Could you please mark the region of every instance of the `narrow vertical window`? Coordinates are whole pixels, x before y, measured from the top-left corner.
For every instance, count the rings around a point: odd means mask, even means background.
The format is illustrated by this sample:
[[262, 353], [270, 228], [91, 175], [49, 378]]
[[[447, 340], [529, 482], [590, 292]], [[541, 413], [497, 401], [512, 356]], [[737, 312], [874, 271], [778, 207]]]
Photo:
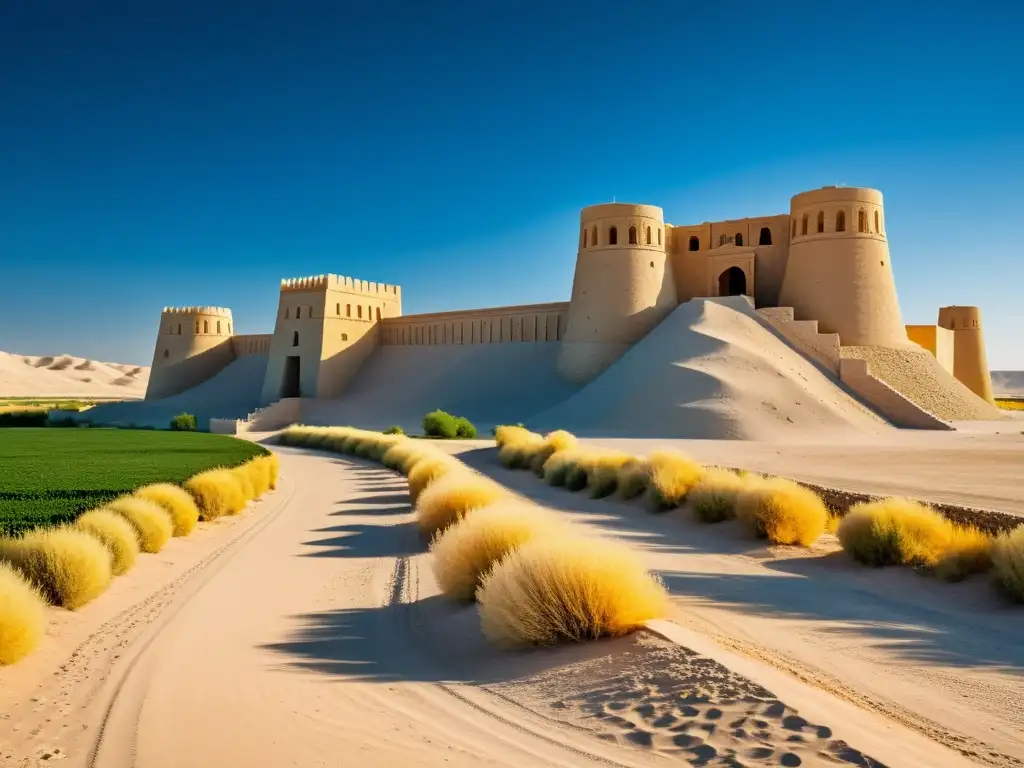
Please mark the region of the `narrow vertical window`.
[[203, 323], [203, 333], [209, 333], [209, 321], [204, 320]]
[[295, 316], [297, 320], [301, 318], [301, 306], [300, 306], [296, 308], [296, 312]]
[[759, 245], [772, 245], [772, 237], [770, 228], [766, 227], [762, 227], [759, 234]]
[[646, 229], [646, 244], [651, 246], [652, 242], [652, 231], [649, 225]]
[[743, 246], [743, 237], [742, 233], [736, 233], [734, 240], [735, 240], [735, 244], [738, 246]]
[[177, 327], [177, 335], [181, 335], [182, 333], [182, 327], [180, 323], [179, 323]]
[[837, 232], [844, 232], [846, 228], [845, 215], [845, 211], [839, 210], [836, 215], [835, 230]]
[[690, 251], [699, 251], [700, 246], [699, 242], [699, 238], [696, 236], [692, 236], [689, 238], [688, 249]]
[[348, 317], [352, 317], [351, 304], [347, 304], [346, 307], [346, 316]]
[[217, 330], [217, 334], [221, 334], [221, 321], [217, 321], [216, 326]]
[[294, 331], [293, 333], [292, 346], [295, 347], [299, 346], [299, 335], [298, 331]]
[[637, 237], [637, 230], [635, 226], [630, 226], [628, 233], [628, 243], [632, 245], [638, 244]]
[[862, 208], [858, 212], [858, 232], [863, 233], [867, 231], [867, 218], [866, 213]]
[[721, 234], [720, 237], [719, 242], [719, 246], [722, 246], [726, 244], [728, 239], [726, 234]]
[[337, 303], [336, 306], [336, 315], [340, 316], [340, 303]]
[[376, 319], [378, 322], [381, 321], [381, 312], [380, 307], [376, 308]]
[[817, 233], [824, 233], [824, 211], [819, 211], [817, 219]]
[[199, 334], [200, 332], [200, 324], [198, 320], [196, 323], [196, 334]]
[[357, 316], [360, 320], [362, 317], [362, 306], [358, 304], [357, 309]]
[[662, 231], [659, 227], [658, 232], [658, 246], [662, 245]]
[[802, 218], [801, 235], [807, 235], [808, 229], [808, 217], [805, 213]]
[[609, 228], [608, 237], [608, 245], [617, 245], [617, 228], [613, 226]]
[[879, 215], [878, 211], [874, 211], [874, 224], [875, 232], [878, 233], [880, 232], [879, 219]]

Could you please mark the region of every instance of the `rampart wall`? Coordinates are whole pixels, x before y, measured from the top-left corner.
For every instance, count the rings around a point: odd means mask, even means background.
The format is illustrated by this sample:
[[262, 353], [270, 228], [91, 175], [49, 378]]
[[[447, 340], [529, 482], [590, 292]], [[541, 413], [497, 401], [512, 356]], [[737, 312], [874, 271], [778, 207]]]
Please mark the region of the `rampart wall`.
[[381, 323], [381, 344], [386, 345], [449, 345], [560, 341], [564, 335], [569, 304], [563, 303], [526, 305], [386, 318]]
[[270, 350], [271, 342], [273, 338], [273, 334], [255, 334], [251, 335], [237, 335], [232, 337], [231, 342], [232, 350], [236, 359], [242, 357], [252, 355], [264, 355], [269, 354]]

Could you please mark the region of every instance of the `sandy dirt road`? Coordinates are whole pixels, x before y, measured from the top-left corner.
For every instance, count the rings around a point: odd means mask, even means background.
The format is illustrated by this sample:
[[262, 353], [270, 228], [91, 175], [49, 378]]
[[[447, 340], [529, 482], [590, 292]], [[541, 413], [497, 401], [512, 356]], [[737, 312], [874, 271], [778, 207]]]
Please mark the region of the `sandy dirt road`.
[[530, 473], [502, 469], [493, 449], [475, 449], [458, 454], [466, 463], [540, 504], [563, 510], [585, 525], [625, 539], [646, 550], [649, 565], [659, 572], [673, 595], [676, 608], [672, 620], [748, 657], [760, 660], [816, 686], [907, 725], [984, 765], [1024, 766], [1024, 610], [1007, 604], [983, 577], [950, 586], [903, 569], [869, 569], [852, 564], [829, 535], [811, 551], [767, 546], [752, 539], [734, 523], [709, 526], [696, 523], [683, 511], [653, 516], [636, 503], [592, 499], [548, 486]]
[[4, 766], [66, 765], [117, 768], [272, 766], [453, 766], [854, 765], [959, 766], [973, 764], [913, 730], [786, 676], [761, 677], [759, 661], [746, 677], [700, 653], [648, 633], [610, 642], [515, 654], [493, 650], [482, 640], [473, 606], [457, 606], [438, 596], [401, 479], [389, 472], [328, 456], [283, 449], [281, 487], [233, 525], [204, 532], [195, 547], [153, 561], [133, 584], [131, 574], [90, 608], [65, 618], [38, 656], [0, 673], [0, 753]]

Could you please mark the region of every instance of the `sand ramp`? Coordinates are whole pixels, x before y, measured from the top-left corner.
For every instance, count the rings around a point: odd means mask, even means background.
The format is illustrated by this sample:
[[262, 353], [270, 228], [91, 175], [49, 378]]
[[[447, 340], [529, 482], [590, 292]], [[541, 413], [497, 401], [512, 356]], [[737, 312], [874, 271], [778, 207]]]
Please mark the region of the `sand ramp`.
[[148, 426], [165, 429], [174, 415], [185, 412], [195, 415], [201, 429], [206, 429], [209, 418], [243, 418], [259, 407], [261, 389], [267, 362], [267, 356], [253, 355], [237, 359], [206, 381], [183, 393], [158, 400], [111, 403], [97, 406], [82, 413], [79, 418], [105, 424]]
[[149, 367], [101, 362], [67, 355], [49, 356], [29, 356], [0, 352], [0, 396], [21, 397], [66, 397], [139, 398], [144, 396], [149, 376]]
[[711, 439], [769, 439], [784, 434], [838, 429], [870, 433], [889, 429], [888, 425], [844, 390], [837, 380], [804, 358], [761, 322], [746, 299], [733, 297], [720, 299], [697, 299], [683, 304], [606, 371], [565, 402], [529, 420], [529, 426], [540, 429], [564, 428], [586, 435], [617, 435], [637, 437], [681, 437]]
[[395, 423], [406, 429], [418, 429], [424, 414], [438, 408], [469, 418], [481, 429], [504, 423], [520, 421], [563, 400], [575, 391], [575, 387], [562, 381], [554, 370], [560, 345], [556, 342], [541, 343], [426, 346], [382, 346], [373, 353], [339, 399], [313, 402], [303, 405], [303, 421], [312, 424], [348, 424], [368, 428], [384, 428]]

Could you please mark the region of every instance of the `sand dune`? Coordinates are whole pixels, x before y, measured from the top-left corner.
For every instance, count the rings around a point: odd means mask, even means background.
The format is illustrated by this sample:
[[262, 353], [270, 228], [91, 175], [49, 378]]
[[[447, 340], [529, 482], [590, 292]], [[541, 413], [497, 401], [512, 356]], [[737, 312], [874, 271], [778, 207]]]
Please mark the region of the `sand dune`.
[[0, 397], [94, 397], [106, 399], [122, 398], [130, 399], [143, 397], [148, 384], [149, 367], [93, 361], [68, 355], [48, 356], [25, 356], [0, 351]]
[[849, 394], [835, 380], [801, 356], [761, 323], [747, 301], [741, 297], [722, 299], [699, 299], [683, 304], [606, 371], [565, 402], [528, 420], [529, 427], [543, 429], [565, 428], [583, 435], [717, 439], [770, 439], [782, 436], [827, 431], [874, 433], [889, 430], [889, 426]]

